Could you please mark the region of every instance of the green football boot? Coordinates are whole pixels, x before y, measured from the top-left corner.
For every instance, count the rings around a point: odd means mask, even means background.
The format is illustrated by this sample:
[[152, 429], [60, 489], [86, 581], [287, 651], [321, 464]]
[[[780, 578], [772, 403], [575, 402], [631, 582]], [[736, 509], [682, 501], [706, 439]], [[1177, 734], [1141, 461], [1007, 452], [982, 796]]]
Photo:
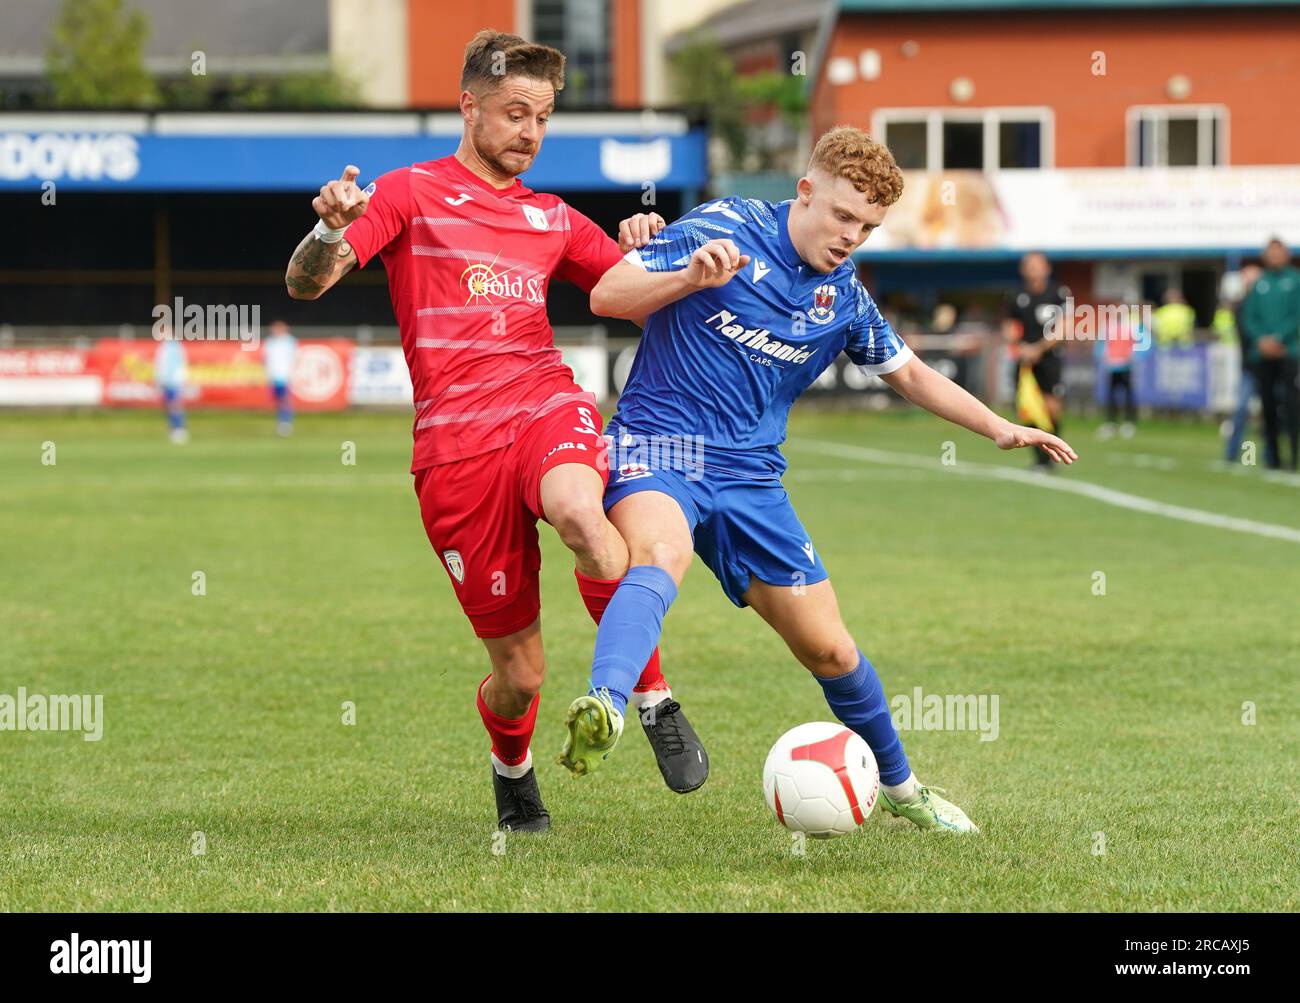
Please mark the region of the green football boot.
[[568, 734], [557, 762], [576, 776], [582, 776], [591, 773], [607, 760], [623, 731], [624, 718], [614, 707], [606, 689], [601, 689], [599, 696], [589, 694], [576, 698], [568, 708], [565, 718]]
[[918, 784], [917, 791], [910, 801], [897, 801], [892, 799], [881, 789], [879, 799], [882, 809], [894, 816], [906, 818], [921, 829], [928, 831], [948, 831], [961, 833], [978, 834], [979, 830], [961, 809], [938, 795], [947, 793], [944, 789], [929, 787]]

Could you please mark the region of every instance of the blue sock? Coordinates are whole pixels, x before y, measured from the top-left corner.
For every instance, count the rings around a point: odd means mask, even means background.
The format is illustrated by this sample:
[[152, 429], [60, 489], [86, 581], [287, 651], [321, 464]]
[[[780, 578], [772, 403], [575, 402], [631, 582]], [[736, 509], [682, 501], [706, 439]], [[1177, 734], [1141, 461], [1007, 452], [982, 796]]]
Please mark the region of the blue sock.
[[641, 565], [630, 568], [609, 601], [598, 626], [589, 693], [595, 694], [602, 688], [607, 689], [614, 705], [621, 715], [625, 712], [629, 695], [658, 642], [667, 610], [676, 597], [677, 587], [668, 572], [654, 565]]
[[185, 419], [184, 412], [178, 411], [168, 411], [168, 418], [169, 428], [173, 430], [183, 429], [185, 426]]
[[900, 738], [892, 720], [878, 675], [865, 656], [859, 651], [860, 660], [856, 669], [845, 675], [832, 678], [815, 677], [822, 687], [828, 704], [837, 718], [864, 739], [873, 752], [879, 767], [882, 785], [898, 785], [912, 773]]
[[275, 383], [273, 387], [273, 394], [277, 407], [277, 421], [282, 424], [291, 424], [293, 417], [292, 403], [290, 397], [290, 392], [287, 384]]

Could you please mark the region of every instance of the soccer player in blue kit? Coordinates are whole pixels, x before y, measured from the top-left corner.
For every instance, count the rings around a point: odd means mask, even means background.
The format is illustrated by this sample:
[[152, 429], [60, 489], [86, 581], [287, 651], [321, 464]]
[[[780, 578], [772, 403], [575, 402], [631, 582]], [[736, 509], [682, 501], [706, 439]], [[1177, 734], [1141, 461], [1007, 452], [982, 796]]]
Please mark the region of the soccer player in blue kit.
[[[889, 151], [856, 128], [838, 127], [820, 137], [794, 199], [777, 205], [760, 200], [724, 198], [698, 206], [607, 270], [590, 295], [593, 314], [645, 321], [640, 348], [607, 435], [613, 440], [605, 510], [628, 544], [632, 564], [599, 622], [589, 693], [574, 700], [565, 716], [568, 731], [559, 763], [580, 776], [605, 762], [621, 734], [628, 695], [660, 635], [664, 618], [695, 551], [737, 607], [753, 606], [821, 685], [833, 714], [868, 743], [880, 767], [882, 805], [925, 830], [979, 832], [961, 809], [918, 781], [909, 766], [876, 672], [845, 627], [826, 571], [781, 482], [786, 463], [780, 451], [791, 405], [842, 351], [867, 374], [877, 375], [907, 400], [1008, 448], [1040, 446], [1058, 463], [1078, 458], [1066, 442], [1047, 432], [1010, 423], [918, 359], [887, 323], [858, 279], [850, 258], [901, 195], [903, 179]], [[699, 463], [679, 463], [692, 442], [701, 446]], [[684, 443], [678, 450], [645, 446]]]

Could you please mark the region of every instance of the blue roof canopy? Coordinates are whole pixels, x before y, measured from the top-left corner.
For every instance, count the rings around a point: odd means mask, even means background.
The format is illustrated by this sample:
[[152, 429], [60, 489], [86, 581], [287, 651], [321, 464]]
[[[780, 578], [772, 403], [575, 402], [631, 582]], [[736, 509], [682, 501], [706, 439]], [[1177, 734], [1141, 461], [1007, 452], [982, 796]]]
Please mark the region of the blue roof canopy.
[[[43, 182], [54, 181], [60, 189], [106, 191], [313, 191], [351, 162], [361, 168], [363, 181], [398, 167], [451, 154], [460, 142], [459, 114], [433, 114], [245, 115], [0, 113], [0, 190], [39, 190]], [[585, 115], [568, 114], [551, 125], [535, 165], [521, 180], [537, 190], [598, 191], [643, 190], [650, 184], [669, 190], [702, 188], [707, 180], [706, 130], [678, 116], [649, 113], [614, 113]]]

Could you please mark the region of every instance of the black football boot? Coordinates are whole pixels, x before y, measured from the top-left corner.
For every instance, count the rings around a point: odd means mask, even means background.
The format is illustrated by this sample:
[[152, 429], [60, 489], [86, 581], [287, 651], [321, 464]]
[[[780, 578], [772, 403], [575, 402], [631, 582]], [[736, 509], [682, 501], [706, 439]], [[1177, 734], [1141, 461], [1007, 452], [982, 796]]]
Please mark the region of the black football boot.
[[700, 788], [708, 777], [709, 763], [707, 753], [677, 701], [670, 698], [639, 710], [639, 715], [643, 729], [654, 751], [659, 768], [668, 787], [676, 793], [688, 793]]
[[504, 777], [492, 769], [494, 789], [498, 813], [499, 831], [519, 833], [525, 832], [534, 833], [547, 832], [550, 826], [550, 817], [541, 800], [534, 769], [530, 768], [524, 776], [517, 778]]

